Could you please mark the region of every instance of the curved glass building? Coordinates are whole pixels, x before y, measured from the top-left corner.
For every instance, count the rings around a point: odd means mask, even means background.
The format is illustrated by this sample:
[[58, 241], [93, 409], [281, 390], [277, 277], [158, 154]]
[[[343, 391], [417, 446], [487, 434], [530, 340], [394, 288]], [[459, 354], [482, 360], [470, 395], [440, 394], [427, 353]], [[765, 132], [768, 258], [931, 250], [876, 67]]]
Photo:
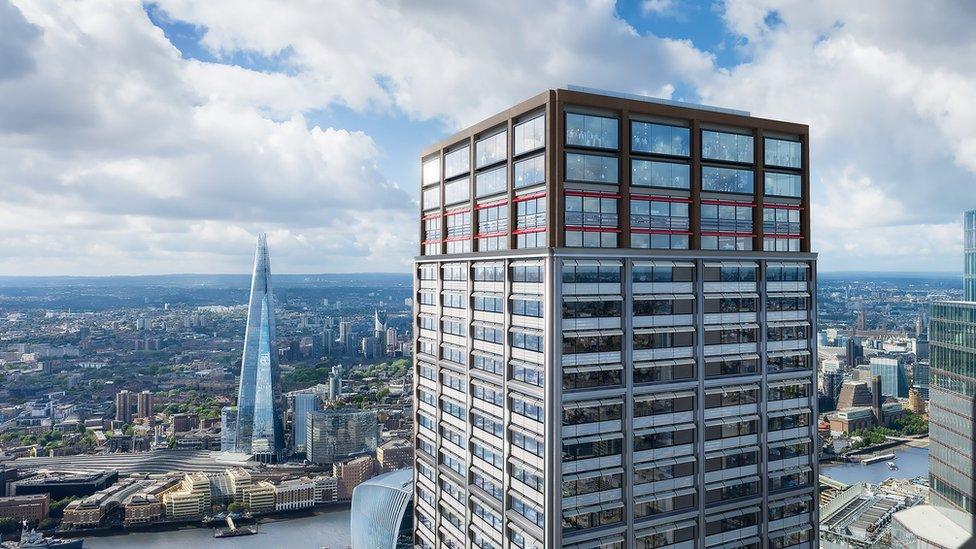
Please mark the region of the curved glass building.
[[351, 512], [351, 540], [353, 549], [404, 549], [412, 546], [412, 516], [411, 503], [413, 487], [413, 469], [402, 469], [375, 477], [357, 486], [353, 493]]

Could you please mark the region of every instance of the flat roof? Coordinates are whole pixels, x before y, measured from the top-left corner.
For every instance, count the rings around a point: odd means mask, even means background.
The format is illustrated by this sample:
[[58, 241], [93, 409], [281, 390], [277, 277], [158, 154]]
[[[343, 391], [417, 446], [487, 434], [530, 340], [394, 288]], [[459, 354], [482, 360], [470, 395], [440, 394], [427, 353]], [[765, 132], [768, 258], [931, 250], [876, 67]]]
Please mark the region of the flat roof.
[[751, 117], [751, 113], [747, 111], [688, 102], [666, 99], [643, 95], [575, 85], [570, 84], [566, 86], [567, 90], [593, 94], [654, 103], [658, 104], [724, 113], [747, 117]]

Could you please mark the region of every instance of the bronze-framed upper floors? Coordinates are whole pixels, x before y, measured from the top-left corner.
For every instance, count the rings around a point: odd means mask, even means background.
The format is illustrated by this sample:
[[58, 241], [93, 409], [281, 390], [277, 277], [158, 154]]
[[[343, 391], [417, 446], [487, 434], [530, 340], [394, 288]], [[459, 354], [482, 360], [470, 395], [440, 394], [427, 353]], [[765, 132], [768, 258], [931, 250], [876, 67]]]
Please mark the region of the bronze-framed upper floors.
[[545, 92], [469, 128], [427, 149], [422, 155], [420, 253], [425, 256], [445, 254], [554, 247], [583, 248], [628, 248], [800, 252], [810, 252], [808, 128], [804, 125], [757, 118], [741, 113], [579, 91], [558, 89]]

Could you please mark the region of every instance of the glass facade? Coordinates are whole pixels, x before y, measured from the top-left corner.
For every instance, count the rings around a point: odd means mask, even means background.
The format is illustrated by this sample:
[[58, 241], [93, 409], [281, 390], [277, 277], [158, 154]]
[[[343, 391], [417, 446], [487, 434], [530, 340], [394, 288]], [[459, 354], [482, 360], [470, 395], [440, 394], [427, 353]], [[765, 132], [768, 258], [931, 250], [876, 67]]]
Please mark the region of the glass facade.
[[976, 210], [966, 211], [964, 218], [964, 293], [966, 301], [976, 301]]
[[363, 411], [352, 409], [330, 409], [330, 410], [308, 412], [306, 422], [306, 454], [309, 461], [316, 464], [332, 464], [365, 453], [374, 452], [378, 444], [379, 430], [376, 411]]
[[374, 477], [362, 483], [354, 489], [352, 498], [350, 528], [352, 547], [378, 549], [406, 549], [412, 547], [412, 529], [413, 525], [411, 509], [413, 486], [413, 469], [403, 469]]
[[256, 254], [251, 286], [239, 388], [237, 430], [235, 446], [239, 452], [261, 455], [261, 459], [276, 461], [281, 458], [284, 450], [283, 411], [277, 348], [275, 342], [274, 303], [271, 284], [270, 260], [267, 245], [266, 236], [262, 234], [258, 238]]

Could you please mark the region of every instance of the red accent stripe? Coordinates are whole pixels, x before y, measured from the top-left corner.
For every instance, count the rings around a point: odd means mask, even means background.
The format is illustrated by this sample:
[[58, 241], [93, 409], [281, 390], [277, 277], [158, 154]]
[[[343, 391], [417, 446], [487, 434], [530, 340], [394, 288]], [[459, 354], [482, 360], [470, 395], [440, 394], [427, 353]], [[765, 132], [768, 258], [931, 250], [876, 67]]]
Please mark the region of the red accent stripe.
[[702, 232], [701, 235], [704, 236], [721, 236], [744, 237], [755, 237], [755, 234], [746, 233], [724, 232]]
[[524, 234], [544, 232], [547, 230], [546, 227], [536, 227], [534, 228], [530, 228], [520, 229], [513, 231], [513, 234]]
[[788, 239], [803, 239], [804, 237], [800, 235], [793, 235], [771, 234], [764, 234], [764, 238]]
[[426, 240], [421, 243], [425, 245], [430, 244], [439, 244], [445, 241], [441, 240]]
[[631, 200], [652, 201], [678, 202], [683, 203], [690, 203], [693, 201], [689, 198], [665, 196], [642, 195], [636, 194], [631, 194]]
[[563, 193], [567, 196], [578, 196], [582, 197], [605, 198], [621, 198], [621, 195], [614, 193], [593, 192], [581, 191], [572, 191], [568, 190]]
[[440, 218], [442, 214], [438, 213], [434, 213], [432, 214], [428, 214], [422, 217], [422, 220], [426, 220]]
[[476, 238], [481, 239], [494, 237], [505, 236], [508, 234], [507, 231], [503, 231], [499, 232], [491, 233], [478, 234], [477, 233]]
[[497, 206], [504, 205], [508, 203], [507, 199], [499, 200], [482, 204], [475, 205], [475, 210], [479, 210]]
[[463, 235], [465, 236], [452, 237], [444, 239], [444, 242], [450, 242], [466, 240], [470, 239], [470, 235]]
[[801, 206], [783, 204], [769, 203], [765, 203], [764, 208], [786, 209], [791, 210], [801, 210], [805, 209]]
[[667, 234], [688, 235], [693, 234], [689, 231], [668, 230], [662, 229], [653, 229], [633, 228], [630, 230], [634, 233], [643, 234]]
[[707, 200], [703, 199], [700, 203], [705, 204], [722, 205], [755, 207], [756, 204], [751, 202], [742, 202], [719, 200]]
[[619, 228], [586, 227], [580, 226], [566, 226], [565, 229], [567, 231], [590, 232], [611, 233], [609, 232], [617, 233], [621, 232]]
[[547, 195], [546, 191], [542, 191], [540, 192], [532, 193], [524, 195], [516, 196], [513, 200], [513, 202], [520, 202], [534, 199], [544, 197]]
[[444, 215], [448, 216], [450, 215], [466, 213], [471, 211], [469, 206], [464, 208], [456, 209], [448, 211], [445, 211]]

